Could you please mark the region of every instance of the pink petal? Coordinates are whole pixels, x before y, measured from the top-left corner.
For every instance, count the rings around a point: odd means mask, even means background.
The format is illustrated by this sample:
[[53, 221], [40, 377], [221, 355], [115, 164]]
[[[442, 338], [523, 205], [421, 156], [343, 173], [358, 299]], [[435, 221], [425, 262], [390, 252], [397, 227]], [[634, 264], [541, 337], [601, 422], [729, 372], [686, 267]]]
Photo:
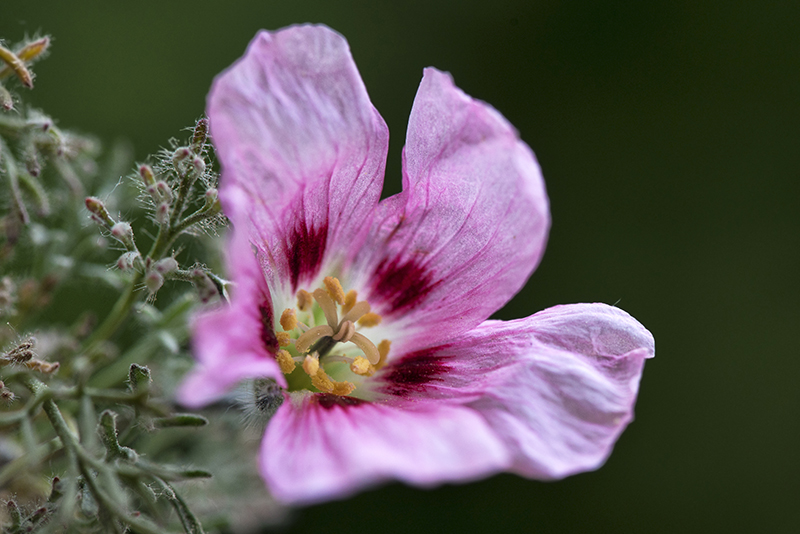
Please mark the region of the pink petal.
[[227, 216], [237, 219], [243, 214], [249, 222], [251, 238], [269, 263], [268, 270], [272, 275], [271, 287], [284, 286], [287, 293], [315, 276], [324, 262], [337, 260], [358, 250], [369, 228], [370, 217], [380, 195], [388, 141], [388, 131], [381, 117], [372, 106], [343, 37], [325, 26], [297, 26], [274, 32], [260, 32], [250, 44], [245, 56], [216, 79], [209, 96], [208, 109], [213, 137], [222, 166], [221, 196]]
[[442, 341], [474, 327], [505, 304], [524, 284], [542, 257], [549, 226], [549, 206], [541, 173], [532, 151], [521, 141], [513, 127], [493, 108], [466, 95], [455, 86], [450, 76], [431, 68], [426, 70], [411, 113], [404, 156], [404, 192], [380, 203], [369, 241], [355, 268], [370, 289], [370, 301], [382, 315], [387, 316], [408, 335], [405, 348]]
[[508, 322], [488, 321], [449, 344], [412, 354], [390, 363], [374, 378], [383, 382], [380, 392], [412, 400], [436, 400], [441, 403], [463, 403], [478, 411], [508, 447], [514, 459], [513, 470], [529, 477], [545, 479], [558, 478], [599, 467], [609, 455], [615, 441], [631, 420], [644, 360], [654, 355], [653, 337], [642, 325], [622, 310], [602, 304], [577, 304], [550, 308], [527, 318]]
[[504, 448], [477, 413], [462, 407], [421, 403], [411, 406], [390, 406], [331, 396], [293, 394], [269, 424], [262, 445], [260, 466], [262, 473], [275, 497], [286, 503], [305, 504], [333, 498], [344, 498], [360, 489], [391, 479], [396, 479], [420, 486], [431, 486], [448, 481], [463, 481], [478, 478], [507, 466], [508, 458]]
[[184, 380], [179, 388], [177, 398], [183, 404], [189, 407], [198, 407], [213, 401], [223, 395], [239, 381], [246, 378], [263, 377], [274, 377], [281, 385], [286, 386], [285, 379], [272, 355], [279, 349], [274, 333], [271, 300], [264, 276], [251, 250], [247, 233], [236, 229], [229, 242], [227, 261], [235, 281], [230, 305], [224, 303], [215, 309], [201, 313], [192, 323], [193, 339], [193, 352], [199, 363]]

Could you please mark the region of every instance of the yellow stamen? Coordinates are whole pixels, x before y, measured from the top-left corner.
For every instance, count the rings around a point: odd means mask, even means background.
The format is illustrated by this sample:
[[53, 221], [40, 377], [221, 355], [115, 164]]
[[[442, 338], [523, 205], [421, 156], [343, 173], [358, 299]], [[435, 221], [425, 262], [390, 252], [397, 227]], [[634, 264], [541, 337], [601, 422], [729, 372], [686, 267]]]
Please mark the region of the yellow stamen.
[[286, 346], [290, 345], [291, 341], [291, 335], [287, 332], [276, 332], [275, 335], [279, 346]]
[[319, 368], [316, 373], [316, 374], [311, 377], [312, 385], [322, 392], [327, 393], [333, 392], [335, 386], [334, 382], [325, 372], [322, 368]]
[[299, 337], [295, 342], [295, 347], [300, 354], [304, 353], [317, 341], [323, 337], [327, 336], [332, 337], [334, 333], [333, 329], [327, 325], [318, 325], [320, 326], [313, 327]]
[[338, 317], [336, 305], [326, 291], [322, 289], [316, 289], [313, 293], [314, 297], [323, 311], [325, 315], [327, 323], [333, 328], [338, 328]]
[[316, 356], [307, 355], [304, 360], [302, 365], [303, 369], [308, 375], [312, 377], [316, 376], [320, 368], [319, 360]]
[[351, 371], [356, 374], [364, 376], [371, 376], [375, 372], [375, 368], [370, 364], [368, 360], [364, 357], [358, 356], [360, 357], [356, 357], [350, 366]]
[[358, 320], [358, 324], [363, 327], [371, 327], [376, 326], [382, 322], [382, 318], [378, 313], [370, 312], [365, 314]]
[[363, 351], [366, 358], [373, 364], [377, 364], [380, 360], [380, 356], [379, 352], [373, 343], [367, 338], [361, 334], [356, 332], [352, 336], [350, 340], [353, 343]]
[[298, 327], [298, 323], [296, 315], [296, 311], [292, 308], [284, 309], [280, 319], [280, 323], [282, 327], [285, 331], [291, 331]]
[[380, 357], [378, 363], [374, 365], [379, 370], [385, 363], [390, 349], [391, 343], [389, 340], [384, 339], [378, 344], [377, 349], [379, 353]]
[[351, 310], [356, 303], [357, 299], [357, 293], [355, 290], [351, 290], [346, 294], [344, 303], [342, 306], [342, 312], [346, 314]]
[[323, 282], [326, 288], [328, 293], [333, 300], [337, 303], [341, 305], [345, 304], [345, 295], [344, 291], [340, 282], [337, 278], [328, 276], [324, 278]]
[[355, 389], [355, 385], [350, 382], [342, 381], [344, 382], [334, 382], [334, 386], [331, 392], [332, 394], [340, 396], [345, 396], [351, 394]]
[[309, 310], [313, 304], [313, 298], [311, 294], [306, 290], [300, 289], [297, 294], [297, 306], [299, 310], [304, 312]]
[[292, 358], [289, 352], [283, 350], [279, 350], [275, 357], [279, 365], [281, 370], [284, 374], [288, 374], [294, 371], [296, 363]]

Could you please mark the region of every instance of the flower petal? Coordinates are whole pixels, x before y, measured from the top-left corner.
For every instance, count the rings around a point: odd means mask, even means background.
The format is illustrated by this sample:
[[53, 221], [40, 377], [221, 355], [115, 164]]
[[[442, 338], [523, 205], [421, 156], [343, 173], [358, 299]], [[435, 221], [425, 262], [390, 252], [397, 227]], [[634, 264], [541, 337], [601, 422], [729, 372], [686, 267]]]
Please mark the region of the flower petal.
[[478, 414], [468, 409], [453, 406], [419, 403], [413, 406], [389, 406], [335, 396], [294, 394], [284, 404], [270, 423], [263, 441], [260, 464], [262, 473], [275, 497], [286, 503], [305, 504], [333, 498], [343, 498], [365, 487], [394, 478], [418, 486], [431, 486], [448, 481], [463, 481], [477, 478], [506, 467], [509, 461], [504, 448]]
[[549, 206], [541, 173], [532, 151], [521, 141], [513, 127], [493, 108], [462, 93], [448, 75], [431, 68], [426, 71], [413, 105], [404, 152], [404, 191], [380, 204], [368, 243], [354, 273], [369, 290], [369, 300], [381, 315], [391, 317], [394, 325], [414, 343], [437, 343], [472, 328], [505, 304], [524, 284], [542, 256], [549, 227]]
[[230, 217], [242, 208], [249, 223], [252, 241], [262, 251], [273, 291], [283, 285], [282, 293], [293, 292], [300, 283], [312, 279], [325, 261], [339, 261], [360, 248], [381, 190], [389, 134], [383, 120], [372, 106], [343, 37], [325, 26], [297, 26], [274, 32], [260, 32], [250, 44], [245, 56], [215, 80], [208, 102], [211, 130], [222, 167], [220, 192], [226, 214]]
[[529, 477], [546, 479], [557, 478], [599, 467], [608, 456], [617, 438], [631, 420], [644, 360], [654, 355], [653, 337], [642, 325], [622, 310], [602, 304], [577, 304], [550, 308], [524, 319], [506, 322], [488, 321], [448, 345], [417, 352], [390, 363], [375, 378], [383, 383], [379, 391], [411, 400], [435, 399], [442, 403], [462, 403], [480, 412], [509, 448], [514, 458], [513, 470]]
[[232, 292], [232, 301], [231, 305], [223, 304], [214, 310], [203, 312], [192, 323], [193, 352], [199, 363], [189, 374], [179, 388], [177, 398], [183, 404], [190, 407], [198, 407], [213, 401], [223, 395], [239, 381], [246, 378], [269, 377], [276, 379], [281, 385], [286, 386], [285, 379], [272, 355], [277, 352], [278, 346], [273, 326], [274, 321], [270, 296], [263, 274], [250, 247], [248, 234], [237, 229], [233, 231], [227, 254], [227, 261], [236, 284]]

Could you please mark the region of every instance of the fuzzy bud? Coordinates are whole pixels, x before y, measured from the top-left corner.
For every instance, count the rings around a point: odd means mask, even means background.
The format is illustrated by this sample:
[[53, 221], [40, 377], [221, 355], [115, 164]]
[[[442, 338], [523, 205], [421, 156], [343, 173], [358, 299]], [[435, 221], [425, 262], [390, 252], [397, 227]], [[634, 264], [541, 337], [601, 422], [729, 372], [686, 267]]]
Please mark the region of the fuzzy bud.
[[205, 199], [205, 208], [211, 215], [215, 215], [219, 213], [222, 209], [217, 189], [213, 188], [209, 188], [204, 195]]
[[14, 393], [9, 389], [4, 387], [0, 389], [0, 402], [7, 404], [12, 404], [16, 397]]
[[173, 201], [173, 195], [172, 190], [167, 183], [163, 181], [158, 181], [155, 185], [157, 193], [163, 201], [170, 205]]
[[183, 174], [184, 164], [187, 159], [193, 156], [191, 148], [183, 146], [176, 149], [173, 153], [172, 158], [172, 162], [175, 169], [179, 174]]
[[85, 200], [86, 209], [91, 213], [91, 218], [97, 223], [110, 228], [116, 224], [114, 220], [111, 217], [103, 202], [99, 199], [95, 197], [87, 197]]
[[160, 274], [165, 275], [173, 272], [177, 270], [179, 266], [177, 261], [172, 257], [168, 257], [160, 260], [154, 264], [153, 268]]
[[200, 155], [202, 152], [208, 136], [208, 118], [203, 118], [198, 120], [193, 132], [193, 137], [191, 145], [191, 149], [195, 154]]
[[8, 111], [12, 110], [14, 106], [13, 98], [11, 94], [4, 86], [0, 85], [0, 106], [3, 110]]
[[124, 271], [128, 271], [134, 269], [140, 269], [142, 266], [142, 262], [141, 257], [138, 251], [130, 251], [132, 252], [127, 252], [121, 255], [117, 261], [117, 266], [120, 270]]
[[126, 222], [118, 222], [111, 227], [110, 233], [128, 249], [135, 249], [134, 240], [134, 236], [132, 228], [130, 224]]
[[25, 63], [19, 56], [0, 44], [0, 61], [5, 63], [5, 65], [0, 71], [4, 73], [9, 69], [16, 75], [24, 86], [29, 89], [33, 88], [33, 78], [30, 72], [26, 67]]
[[129, 382], [129, 386], [133, 392], [149, 389], [151, 380], [151, 373], [148, 367], [135, 364], [130, 365], [128, 378]]
[[148, 164], [143, 164], [139, 166], [138, 172], [141, 179], [149, 193], [150, 191], [150, 187], [154, 186], [156, 182], [152, 168]]
[[169, 210], [170, 206], [166, 203], [161, 203], [157, 208], [155, 214], [155, 218], [158, 223], [162, 225], [167, 225], [169, 222]]
[[26, 153], [25, 161], [26, 169], [29, 174], [34, 177], [38, 177], [41, 172], [41, 165], [38, 157], [35, 151], [31, 150], [27, 155]]
[[164, 281], [164, 277], [160, 273], [156, 271], [150, 271], [145, 278], [144, 283], [148, 290], [151, 294], [155, 294], [163, 285]]
[[192, 273], [193, 282], [198, 292], [199, 297], [204, 304], [219, 296], [219, 291], [217, 287], [208, 275], [207, 273], [200, 269], [195, 269]]
[[31, 62], [40, 57], [48, 49], [50, 42], [50, 38], [46, 36], [27, 43], [17, 52], [17, 56], [22, 60], [26, 62]]
[[198, 176], [202, 175], [205, 171], [206, 167], [206, 164], [202, 157], [195, 156], [192, 160], [192, 166], [194, 173]]

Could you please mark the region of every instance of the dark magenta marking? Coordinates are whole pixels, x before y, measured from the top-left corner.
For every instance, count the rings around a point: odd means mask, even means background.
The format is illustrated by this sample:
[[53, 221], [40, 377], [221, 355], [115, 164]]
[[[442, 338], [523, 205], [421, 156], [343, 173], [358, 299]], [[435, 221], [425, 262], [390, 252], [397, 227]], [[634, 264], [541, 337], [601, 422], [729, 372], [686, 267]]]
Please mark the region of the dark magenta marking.
[[272, 354], [278, 354], [279, 346], [274, 329], [274, 320], [271, 303], [267, 301], [263, 303], [259, 306], [259, 310], [261, 317], [261, 340], [266, 350]]
[[377, 266], [372, 287], [373, 293], [386, 303], [388, 308], [382, 310], [382, 314], [387, 315], [404, 312], [416, 307], [439, 282], [434, 282], [432, 274], [428, 271], [414, 259], [402, 263], [396, 258], [392, 261], [385, 259]]
[[409, 354], [396, 363], [388, 364], [383, 379], [385, 383], [384, 391], [389, 394], [399, 396], [404, 396], [412, 393], [425, 391], [427, 383], [443, 381], [440, 375], [447, 373], [450, 368], [446, 362], [451, 356], [443, 353], [444, 347], [436, 347]]
[[328, 231], [327, 223], [317, 228], [308, 228], [304, 221], [298, 221], [292, 230], [287, 242], [288, 262], [293, 290], [297, 290], [299, 281], [310, 278], [316, 275], [320, 267], [326, 247]]
[[315, 394], [315, 401], [323, 408], [329, 410], [335, 407], [350, 408], [364, 404], [368, 402], [354, 397], [333, 395], [324, 393]]

